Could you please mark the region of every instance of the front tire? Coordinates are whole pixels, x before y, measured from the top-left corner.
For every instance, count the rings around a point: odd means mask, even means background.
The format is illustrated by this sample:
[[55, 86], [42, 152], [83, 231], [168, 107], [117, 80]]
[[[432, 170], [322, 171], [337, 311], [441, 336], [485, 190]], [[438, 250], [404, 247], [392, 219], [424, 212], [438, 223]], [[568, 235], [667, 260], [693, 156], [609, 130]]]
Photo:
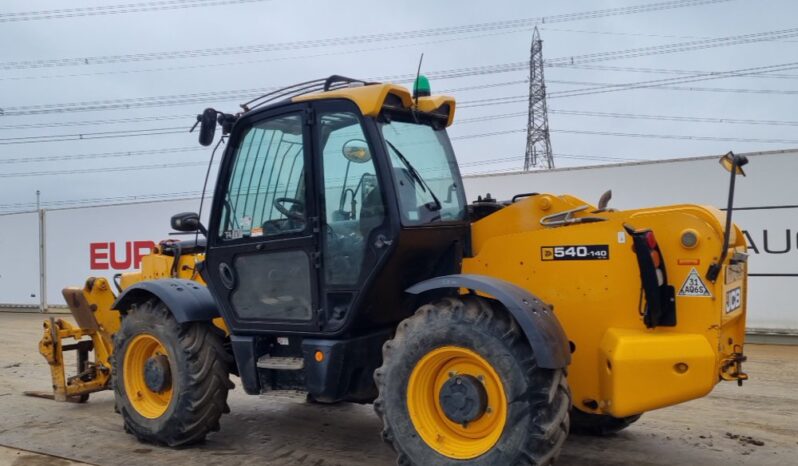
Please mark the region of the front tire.
[[123, 318], [120, 329], [114, 336], [113, 372], [112, 376], [117, 410], [123, 417], [126, 431], [134, 435], [141, 441], [176, 447], [202, 441], [208, 432], [218, 430], [221, 415], [230, 411], [226, 402], [228, 391], [233, 385], [229, 378], [229, 365], [232, 360], [224, 348], [221, 332], [210, 323], [198, 322], [179, 324], [163, 302], [153, 299], [134, 306]]
[[416, 314], [400, 323], [394, 338], [383, 345], [383, 365], [374, 373], [379, 395], [373, 406], [384, 423], [383, 437], [397, 452], [399, 465], [457, 464], [462, 465], [549, 465], [555, 461], [568, 434], [570, 397], [564, 369], [553, 370], [539, 368], [532, 350], [514, 319], [496, 302], [474, 296], [448, 298], [421, 307]]

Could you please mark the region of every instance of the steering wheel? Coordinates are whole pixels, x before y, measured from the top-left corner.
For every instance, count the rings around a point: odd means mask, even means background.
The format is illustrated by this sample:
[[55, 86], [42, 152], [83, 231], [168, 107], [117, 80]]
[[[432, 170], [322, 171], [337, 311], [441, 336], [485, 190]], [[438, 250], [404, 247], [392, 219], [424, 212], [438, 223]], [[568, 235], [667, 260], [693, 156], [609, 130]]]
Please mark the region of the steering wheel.
[[[274, 207], [282, 214], [288, 218], [300, 221], [304, 221], [305, 219], [303, 212], [304, 212], [304, 202], [300, 200], [292, 198], [284, 197], [279, 197], [281, 198], [276, 198], [273, 202]], [[297, 210], [290, 210], [285, 207], [282, 203], [290, 203], [300, 208]]]

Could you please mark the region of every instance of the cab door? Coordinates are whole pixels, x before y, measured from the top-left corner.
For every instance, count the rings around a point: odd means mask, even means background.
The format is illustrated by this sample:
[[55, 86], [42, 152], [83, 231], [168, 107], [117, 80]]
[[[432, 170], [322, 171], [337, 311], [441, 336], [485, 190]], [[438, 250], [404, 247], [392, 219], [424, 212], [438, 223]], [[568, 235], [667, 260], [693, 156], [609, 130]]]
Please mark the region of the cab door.
[[289, 333], [318, 329], [319, 314], [318, 281], [318, 224], [312, 178], [313, 173], [308, 118], [309, 113], [307, 105], [292, 105], [268, 112], [247, 117], [237, 124], [222, 164], [215, 192], [208, 236], [207, 269], [208, 282], [231, 331], [238, 334], [278, 331]]

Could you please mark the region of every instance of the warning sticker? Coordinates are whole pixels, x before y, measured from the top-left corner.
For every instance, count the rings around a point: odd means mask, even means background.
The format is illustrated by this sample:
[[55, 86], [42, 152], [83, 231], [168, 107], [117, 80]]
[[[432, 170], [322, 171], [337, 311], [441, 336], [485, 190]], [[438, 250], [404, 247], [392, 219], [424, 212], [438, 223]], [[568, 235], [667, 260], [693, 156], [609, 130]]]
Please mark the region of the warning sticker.
[[695, 268], [693, 268], [685, 280], [678, 293], [678, 296], [703, 297], [711, 297], [711, 294]]

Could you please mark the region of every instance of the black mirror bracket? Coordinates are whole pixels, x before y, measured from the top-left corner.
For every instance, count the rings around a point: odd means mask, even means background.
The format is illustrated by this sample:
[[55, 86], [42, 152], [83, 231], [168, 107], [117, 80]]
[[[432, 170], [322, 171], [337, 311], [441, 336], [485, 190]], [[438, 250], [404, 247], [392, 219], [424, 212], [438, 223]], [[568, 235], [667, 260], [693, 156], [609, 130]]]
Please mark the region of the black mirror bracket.
[[730, 237], [730, 232], [732, 225], [732, 217], [734, 205], [734, 196], [736, 176], [739, 170], [745, 176], [740, 168], [748, 163], [748, 159], [743, 155], [735, 155], [731, 151], [721, 159], [721, 164], [724, 159], [731, 161], [729, 191], [726, 212], [726, 219], [724, 231], [724, 238], [719, 260], [711, 264], [707, 270], [706, 277], [710, 282], [714, 283], [718, 277], [728, 253]]

